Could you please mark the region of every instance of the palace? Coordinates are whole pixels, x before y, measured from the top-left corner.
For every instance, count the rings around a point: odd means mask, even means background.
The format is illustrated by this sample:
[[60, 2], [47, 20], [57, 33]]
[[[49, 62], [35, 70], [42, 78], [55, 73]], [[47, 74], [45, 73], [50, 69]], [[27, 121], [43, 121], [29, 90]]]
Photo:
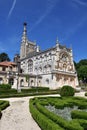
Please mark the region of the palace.
[[[74, 64], [73, 59], [72, 49], [65, 47], [67, 46], [62, 46], [57, 39], [55, 44], [54, 47], [48, 49], [43, 51], [42, 52], [37, 44], [36, 46], [36, 43], [29, 40], [28, 41], [27, 32], [27, 25], [28, 24], [24, 23], [24, 27], [21, 44], [20, 51], [20, 56], [21, 68], [22, 74], [28, 75], [29, 77], [28, 85], [31, 86], [39, 86], [48, 87], [51, 89], [58, 89], [58, 88], [63, 86], [64, 85], [69, 85], [74, 87], [78, 86], [78, 80], [77, 75]], [[24, 81], [25, 80], [22, 80], [22, 84], [25, 84]]]

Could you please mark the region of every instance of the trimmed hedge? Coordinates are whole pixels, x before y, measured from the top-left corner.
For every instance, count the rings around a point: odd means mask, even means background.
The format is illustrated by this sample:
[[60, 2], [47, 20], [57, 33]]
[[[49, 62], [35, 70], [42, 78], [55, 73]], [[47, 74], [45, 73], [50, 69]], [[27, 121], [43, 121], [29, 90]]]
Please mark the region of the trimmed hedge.
[[15, 89], [0, 89], [0, 95], [7, 94], [17, 94], [17, 90]]
[[1, 110], [0, 108], [0, 120], [2, 116]]
[[63, 86], [60, 91], [60, 95], [63, 97], [72, 96], [74, 96], [75, 92], [74, 88], [73, 88], [70, 86]]
[[87, 121], [87, 112], [83, 111], [81, 111], [75, 110], [71, 112], [71, 115], [73, 119], [86, 119]]
[[55, 91], [48, 91], [46, 92], [41, 92], [35, 93], [37, 92], [33, 93], [20, 93], [22, 92], [15, 94], [17, 93], [13, 94], [15, 93], [11, 94], [13, 93], [6, 94], [8, 93], [4, 93], [0, 95], [0, 98], [4, 98], [17, 97], [22, 97], [31, 96], [44, 95], [57, 94], [59, 93]]
[[32, 101], [34, 100], [30, 99], [30, 103], [29, 108], [30, 106], [30, 111], [34, 119], [38, 124], [41, 128], [43, 130], [65, 130], [51, 120], [49, 119], [48, 118], [48, 117], [39, 112], [36, 108], [34, 104], [36, 103]]
[[0, 120], [2, 115], [1, 111], [5, 109], [5, 108], [9, 106], [9, 101], [6, 101], [0, 100]]
[[11, 85], [9, 84], [0, 84], [0, 88], [7, 89], [11, 89]]
[[[87, 99], [82, 98], [78, 97], [68, 97], [70, 98], [64, 97], [39, 97], [37, 98], [32, 99], [33, 104], [32, 109], [34, 108], [39, 112], [37, 116], [37, 119], [36, 117], [35, 119], [38, 123], [39, 114], [39, 113], [48, 118], [46, 119], [45, 117], [45, 120], [49, 120], [48, 119], [55, 123], [60, 127], [65, 130], [86, 130], [87, 128], [87, 112], [81, 111], [79, 112], [80, 111], [74, 110], [78, 112], [75, 113], [76, 114], [75, 117], [72, 118], [75, 118], [70, 121], [66, 120], [60, 116], [55, 114], [51, 112], [43, 106], [48, 105], [50, 104], [55, 106], [57, 103], [57, 108], [58, 106], [58, 104], [60, 104], [59, 106], [63, 107], [62, 108], [66, 106], [68, 106], [72, 107], [76, 105], [77, 106], [83, 109], [83, 108], [87, 108]], [[32, 112], [32, 111], [31, 109], [31, 114]], [[52, 129], [55, 130], [55, 129], [56, 128]], [[42, 127], [41, 128], [44, 130]], [[34, 118], [34, 114], [33, 117]]]
[[87, 96], [87, 93], [85, 93], [85, 96]]
[[7, 107], [9, 106], [9, 101], [4, 101], [0, 100], [0, 109], [3, 110]]
[[49, 88], [47, 87], [32, 87], [34, 88], [26, 89], [21, 89], [21, 92], [25, 93], [29, 93], [28, 92], [30, 93], [37, 92], [42, 92], [49, 91]]
[[78, 124], [80, 123], [75, 122], [71, 123], [68, 121], [67, 121], [61, 117], [57, 115], [56, 115], [48, 110], [44, 107], [42, 106], [38, 103], [36, 103], [36, 106], [38, 110], [50, 119], [63, 128], [67, 130], [83, 130], [83, 128]]

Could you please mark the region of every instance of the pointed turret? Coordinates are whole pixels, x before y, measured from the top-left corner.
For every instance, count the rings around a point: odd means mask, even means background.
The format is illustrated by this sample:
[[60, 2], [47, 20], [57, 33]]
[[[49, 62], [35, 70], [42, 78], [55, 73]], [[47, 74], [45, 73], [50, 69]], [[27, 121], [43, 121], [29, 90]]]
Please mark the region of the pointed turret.
[[56, 42], [56, 46], [59, 45], [59, 41], [57, 36]]
[[59, 43], [58, 36], [56, 40], [56, 46], [58, 52], [59, 50]]
[[23, 31], [21, 44], [20, 53], [20, 58], [24, 58], [26, 55], [26, 47], [28, 44], [27, 32], [26, 25], [27, 27], [27, 23], [25, 23], [23, 24], [24, 28]]
[[24, 41], [24, 43], [28, 40], [27, 37], [27, 28], [26, 30], [27, 23], [24, 23], [23, 25], [24, 27], [22, 39], [22, 44]]

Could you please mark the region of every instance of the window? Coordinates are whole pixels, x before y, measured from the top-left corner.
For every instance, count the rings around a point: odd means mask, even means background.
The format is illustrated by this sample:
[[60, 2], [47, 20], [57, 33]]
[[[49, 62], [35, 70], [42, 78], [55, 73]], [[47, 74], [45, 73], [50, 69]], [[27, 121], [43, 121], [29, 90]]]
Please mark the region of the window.
[[33, 70], [33, 61], [30, 59], [28, 62], [28, 68], [29, 72], [32, 72]]
[[2, 71], [6, 71], [6, 68], [4, 67], [2, 67]]
[[12, 78], [9, 79], [9, 84], [13, 85], [14, 83], [14, 79]]
[[46, 83], [49, 84], [49, 79], [46, 79]]
[[3, 82], [3, 79], [1, 77], [0, 79], [0, 84], [4, 83]]

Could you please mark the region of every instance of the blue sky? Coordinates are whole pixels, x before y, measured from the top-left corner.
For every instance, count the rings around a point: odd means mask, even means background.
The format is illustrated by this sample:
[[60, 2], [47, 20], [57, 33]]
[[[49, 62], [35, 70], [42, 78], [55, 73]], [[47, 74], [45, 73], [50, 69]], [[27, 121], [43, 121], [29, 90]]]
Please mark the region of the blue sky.
[[68, 47], [72, 47], [73, 51], [74, 59], [77, 62], [82, 59], [87, 59], [87, 0], [0, 0], [0, 53], [4, 52], [8, 53], [9, 56], [12, 60], [15, 54], [15, 53], [19, 53], [23, 28], [23, 22], [27, 22], [27, 30], [28, 38], [32, 41], [36, 41], [36, 43], [40, 46], [42, 50], [49, 48], [55, 45], [57, 36], [62, 45], [66, 45]]

